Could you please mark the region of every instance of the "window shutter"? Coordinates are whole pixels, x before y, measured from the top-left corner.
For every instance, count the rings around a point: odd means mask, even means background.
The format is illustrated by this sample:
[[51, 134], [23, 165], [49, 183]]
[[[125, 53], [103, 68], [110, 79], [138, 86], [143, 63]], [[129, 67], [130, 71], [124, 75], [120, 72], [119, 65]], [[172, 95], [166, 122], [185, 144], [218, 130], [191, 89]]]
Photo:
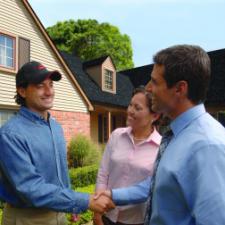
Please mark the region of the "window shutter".
[[19, 51], [18, 60], [18, 68], [19, 70], [22, 66], [22, 65], [30, 61], [30, 40], [20, 37], [19, 38], [19, 47], [18, 45], [19, 50], [18, 53]]

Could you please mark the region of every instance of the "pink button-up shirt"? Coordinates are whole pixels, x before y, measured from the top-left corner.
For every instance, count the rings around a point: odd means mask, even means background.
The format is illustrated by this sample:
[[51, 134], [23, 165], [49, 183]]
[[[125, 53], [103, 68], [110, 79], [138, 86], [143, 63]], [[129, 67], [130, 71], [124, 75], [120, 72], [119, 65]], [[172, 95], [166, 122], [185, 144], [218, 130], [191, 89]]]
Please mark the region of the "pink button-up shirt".
[[[160, 134], [154, 129], [153, 133], [145, 140], [136, 144], [134, 143], [133, 138], [131, 127], [124, 128], [119, 128], [113, 131], [107, 144], [103, 156], [97, 177], [96, 190], [102, 190], [123, 187], [129, 186], [138, 182], [142, 180], [151, 175], [152, 175], [154, 162], [157, 155], [158, 150], [161, 139]], [[138, 224], [143, 223], [146, 207], [146, 203], [117, 207], [106, 214], [109, 219], [114, 222], [119, 222], [129, 224]]]

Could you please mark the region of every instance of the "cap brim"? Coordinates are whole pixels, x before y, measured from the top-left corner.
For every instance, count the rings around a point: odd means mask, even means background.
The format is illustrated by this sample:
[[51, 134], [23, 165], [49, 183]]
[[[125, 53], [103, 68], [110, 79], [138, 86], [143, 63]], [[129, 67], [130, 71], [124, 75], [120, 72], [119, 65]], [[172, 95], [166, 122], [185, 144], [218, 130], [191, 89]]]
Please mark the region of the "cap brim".
[[48, 77], [54, 81], [59, 81], [62, 77], [62, 75], [57, 71], [51, 71], [53, 72], [49, 72], [48, 76], [46, 78]]
[[44, 71], [46, 72], [39, 74], [36, 78], [35, 76], [35, 80], [29, 82], [32, 83], [36, 84], [40, 83], [49, 78], [54, 81], [59, 81], [61, 79], [62, 75], [57, 71]]

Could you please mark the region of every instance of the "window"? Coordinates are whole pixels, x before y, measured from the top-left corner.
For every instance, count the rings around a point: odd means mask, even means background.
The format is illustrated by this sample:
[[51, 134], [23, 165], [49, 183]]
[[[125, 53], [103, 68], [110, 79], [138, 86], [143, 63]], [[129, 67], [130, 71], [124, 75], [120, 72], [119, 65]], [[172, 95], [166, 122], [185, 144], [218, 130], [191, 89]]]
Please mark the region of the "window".
[[[14, 72], [18, 69], [24, 64], [30, 61], [30, 40], [26, 39], [22, 37], [18, 37], [11, 35], [5, 34], [0, 32], [0, 68], [4, 69], [8, 71], [9, 70]], [[18, 47], [16, 47], [16, 43], [18, 43]]]
[[14, 115], [16, 114], [16, 112], [12, 110], [0, 110], [0, 127], [8, 120]]
[[11, 69], [15, 70], [15, 41], [16, 43], [15, 37], [13, 37], [0, 33], [0, 66], [3, 67], [8, 68], [6, 69]]
[[105, 89], [112, 90], [113, 90], [113, 72], [109, 70], [105, 69], [104, 72], [104, 85]]

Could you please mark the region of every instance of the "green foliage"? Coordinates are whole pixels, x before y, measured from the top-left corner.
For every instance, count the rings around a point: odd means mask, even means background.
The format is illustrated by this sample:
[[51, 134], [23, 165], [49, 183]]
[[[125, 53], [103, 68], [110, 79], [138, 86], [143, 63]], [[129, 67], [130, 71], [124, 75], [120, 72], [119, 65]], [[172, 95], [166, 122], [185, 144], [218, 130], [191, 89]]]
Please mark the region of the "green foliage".
[[87, 186], [91, 184], [95, 184], [98, 170], [98, 165], [92, 165], [90, 166], [83, 167], [77, 168], [73, 168], [69, 170], [70, 180], [71, 178], [71, 184], [73, 188], [82, 187]]
[[68, 158], [70, 167], [75, 167], [73, 168], [81, 167], [94, 164], [99, 163], [101, 158], [101, 151], [97, 145], [93, 143], [90, 139], [85, 136], [81, 134], [76, 135], [78, 136], [72, 138], [70, 141], [68, 148]]
[[[93, 213], [89, 210], [87, 210], [87, 211], [77, 216], [79, 217], [78, 221], [74, 222], [72, 220], [72, 216], [71, 214], [67, 214], [68, 225], [78, 225], [85, 224], [92, 220], [93, 216]], [[90, 193], [90, 194], [94, 193], [95, 187], [95, 185], [93, 184], [91, 185], [89, 185], [85, 187], [80, 188], [82, 187], [80, 187], [75, 189], [76, 191], [81, 192]]]
[[88, 20], [76, 20], [78, 21], [71, 20], [60, 22], [51, 27], [46, 28], [48, 33], [58, 48], [59, 49], [70, 53], [74, 53], [83, 60], [86, 61], [98, 58], [106, 55], [110, 55], [115, 65], [117, 70], [122, 70], [126, 69], [133, 68], [134, 64], [132, 59], [133, 55], [131, 43], [129, 36], [125, 34], [121, 34], [119, 29], [115, 26], [111, 25], [108, 23], [99, 23], [95, 20], [90, 19]]

